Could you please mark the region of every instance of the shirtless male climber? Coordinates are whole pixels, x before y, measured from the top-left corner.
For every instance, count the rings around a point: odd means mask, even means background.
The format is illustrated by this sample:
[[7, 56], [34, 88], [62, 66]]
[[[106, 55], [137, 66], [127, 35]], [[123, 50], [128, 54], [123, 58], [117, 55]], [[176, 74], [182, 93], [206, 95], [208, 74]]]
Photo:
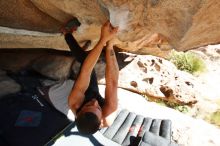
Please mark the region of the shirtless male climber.
[[[96, 132], [99, 128], [105, 127], [111, 125], [116, 115], [116, 110], [118, 105], [117, 96], [118, 77], [119, 71], [118, 65], [113, 47], [113, 39], [117, 32], [118, 28], [111, 25], [109, 21], [104, 24], [101, 29], [101, 34], [100, 38], [98, 42], [92, 50], [88, 52], [83, 51], [83, 50], [72, 35], [72, 31], [76, 30], [76, 26], [72, 25], [71, 27], [71, 21], [68, 23], [70, 26], [62, 28], [62, 33], [64, 34], [66, 42], [68, 44], [72, 54], [77, 61], [81, 63], [80, 71], [75, 81], [68, 79], [61, 83], [53, 85], [49, 89], [47, 99], [58, 110], [65, 114], [70, 119], [75, 117], [75, 122], [79, 132], [83, 134], [92, 134]], [[99, 92], [97, 80], [95, 70], [94, 72], [94, 67], [103, 49], [105, 49], [106, 66], [105, 73], [106, 84], [105, 93], [105, 98], [101, 97]]]

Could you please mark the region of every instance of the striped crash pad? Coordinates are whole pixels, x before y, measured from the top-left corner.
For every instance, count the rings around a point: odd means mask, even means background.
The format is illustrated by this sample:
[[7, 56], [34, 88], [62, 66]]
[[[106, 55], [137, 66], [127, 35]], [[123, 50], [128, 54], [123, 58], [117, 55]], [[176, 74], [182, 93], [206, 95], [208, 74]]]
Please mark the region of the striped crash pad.
[[130, 145], [135, 146], [176, 146], [177, 144], [171, 142], [171, 121], [169, 120], [154, 119], [135, 114], [136, 113], [130, 112], [127, 110], [122, 110], [118, 115], [114, 122], [113, 123], [110, 127], [101, 129], [100, 132], [107, 138], [121, 145], [126, 146]]

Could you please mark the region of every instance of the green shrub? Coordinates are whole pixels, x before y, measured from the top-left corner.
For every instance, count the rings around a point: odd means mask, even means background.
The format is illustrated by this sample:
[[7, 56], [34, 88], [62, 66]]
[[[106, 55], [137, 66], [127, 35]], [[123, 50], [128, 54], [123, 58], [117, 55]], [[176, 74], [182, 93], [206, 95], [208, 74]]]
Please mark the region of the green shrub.
[[220, 126], [220, 110], [215, 112], [211, 115], [210, 115], [209, 119], [212, 124], [214, 124], [218, 126]]
[[220, 109], [220, 100], [219, 98], [216, 102]]
[[172, 51], [171, 54], [168, 59], [169, 60], [173, 63], [174, 63], [176, 67], [180, 70], [188, 72], [192, 74], [199, 73], [205, 71], [206, 68], [205, 65], [204, 61], [198, 56], [195, 54], [191, 52], [185, 52], [187, 53], [181, 52]]
[[167, 101], [157, 98], [148, 97], [147, 95], [142, 94], [142, 95], [146, 100], [151, 102], [155, 102], [161, 106], [164, 106], [172, 108], [180, 112], [185, 113], [189, 112], [190, 108], [189, 106], [185, 105], [180, 105], [176, 103], [174, 103]]
[[185, 105], [183, 106], [177, 106], [173, 108], [183, 113], [188, 113], [190, 109], [190, 107]]

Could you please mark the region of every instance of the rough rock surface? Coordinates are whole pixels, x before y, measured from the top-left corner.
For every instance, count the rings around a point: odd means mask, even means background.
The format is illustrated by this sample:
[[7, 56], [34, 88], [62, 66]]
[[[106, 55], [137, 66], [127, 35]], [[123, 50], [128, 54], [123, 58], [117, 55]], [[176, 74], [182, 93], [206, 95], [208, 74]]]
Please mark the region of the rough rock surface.
[[220, 36], [219, 32], [217, 33], [214, 32], [214, 30], [220, 30], [220, 13], [218, 12], [220, 7], [220, 1], [210, 0], [206, 0], [208, 1], [204, 1], [204, 4], [199, 10], [193, 17], [192, 25], [191, 26], [183, 37], [180, 42], [180, 47], [179, 45], [178, 50], [185, 50], [192, 49], [203, 46], [211, 44], [219, 44], [220, 42], [219, 38]]
[[[21, 30], [17, 31], [11, 29], [7, 29], [7, 34], [3, 33], [0, 33], [0, 48], [9, 48], [7, 49], [16, 48], [29, 48], [27, 49], [34, 48], [50, 48], [62, 50], [70, 50], [65, 42], [64, 37], [59, 34], [60, 35], [54, 34], [56, 35], [45, 34], [47, 33], [41, 33], [30, 31], [26, 31]], [[1, 29], [0, 27], [0, 31], [6, 29]]]
[[[175, 65], [165, 59], [149, 55], [134, 55], [130, 54], [130, 59], [133, 57], [132, 61], [124, 68], [120, 70], [119, 81], [119, 86], [148, 96], [165, 100], [173, 103], [184, 104], [189, 104], [196, 103], [198, 94], [196, 86], [197, 82], [196, 78], [186, 72], [180, 71], [175, 67]], [[105, 82], [102, 79], [101, 82]]]
[[38, 72], [45, 76], [46, 76], [53, 79], [58, 80], [64, 79], [68, 77], [69, 77], [73, 60], [73, 58], [72, 57], [58, 56], [57, 56], [46, 55], [41, 57], [32, 64], [33, 69]]
[[45, 54], [45, 51], [35, 51], [31, 52], [31, 50], [23, 49], [16, 49], [10, 50], [4, 49], [4, 50], [2, 49], [0, 53], [0, 68], [6, 70], [14, 72], [21, 71], [19, 70], [24, 69], [31, 65], [31, 62], [36, 59]]
[[54, 80], [58, 80], [68, 78], [70, 74], [71, 68], [74, 60], [72, 56], [70, 56], [70, 53], [66, 52], [58, 51], [50, 49], [38, 49], [40, 50], [23, 49], [15, 50], [17, 49], [13, 50], [1, 50], [0, 53], [0, 68], [9, 71], [16, 72], [20, 71], [24, 69], [25, 70], [34, 70], [39, 73], [45, 76]]
[[[122, 0], [100, 0], [96, 1], [90, 0], [79, 0], [71, 1], [67, 0], [59, 1], [49, 0], [45, 1], [41, 0], [23, 0], [17, 1], [10, 0], [6, 1], [1, 1], [0, 4], [1, 8], [0, 13], [1, 18], [0, 23], [1, 26], [45, 32], [59, 32], [59, 27], [67, 20], [72, 17], [76, 17], [80, 20], [82, 24], [80, 28], [76, 33], [77, 40], [82, 41], [89, 40], [87, 39], [93, 40], [93, 44], [97, 41], [99, 34], [101, 25], [108, 17], [114, 25], [119, 25], [121, 29], [118, 35], [119, 41], [118, 47], [119, 47], [125, 50], [134, 51], [141, 49], [141, 52], [147, 54], [144, 52], [150, 53], [152, 46], [157, 49], [157, 51], [165, 51], [171, 47], [173, 47], [179, 50], [186, 50], [207, 44], [220, 42], [220, 35], [219, 31], [220, 23], [220, 15], [219, 11], [220, 1], [216, 0], [196, 0], [192, 1], [188, 0], [182, 1], [168, 0], [164, 1], [160, 0], [138, 0], [134, 1]], [[23, 42], [21, 36], [12, 32], [8, 39], [13, 40], [14, 37], [21, 37], [19, 41], [20, 47], [28, 47], [28, 45], [37, 47], [43, 45], [42, 41], [44, 41], [46, 46], [50, 45], [57, 49], [63, 49], [67, 50], [67, 46], [65, 46], [60, 37], [48, 37], [36, 36], [33, 38], [30, 37], [31, 44], [24, 40]], [[13, 46], [17, 47], [15, 40], [9, 47], [7, 44], [8, 42], [1, 39], [1, 48], [5, 47], [9, 48]], [[152, 41], [152, 37], [156, 39], [154, 34], [161, 34], [166, 41]], [[5, 32], [1, 31], [0, 37], [4, 39]], [[35, 37], [38, 37], [37, 42]], [[31, 33], [27, 35], [31, 36]], [[152, 50], [153, 53], [155, 49]]]
[[15, 93], [21, 90], [21, 86], [18, 84], [13, 80], [7, 76], [5, 71], [1, 70], [0, 71], [0, 87], [1, 91], [0, 94], [0, 98], [5, 95], [12, 94], [10, 93]]

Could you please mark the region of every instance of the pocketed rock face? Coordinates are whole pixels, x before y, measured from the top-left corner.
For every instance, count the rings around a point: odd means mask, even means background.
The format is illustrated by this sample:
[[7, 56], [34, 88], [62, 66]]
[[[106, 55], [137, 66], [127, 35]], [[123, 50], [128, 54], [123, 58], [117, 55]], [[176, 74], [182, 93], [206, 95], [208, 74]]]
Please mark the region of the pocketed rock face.
[[[23, 0], [17, 1], [10, 0], [6, 1], [1, 1], [0, 4], [1, 8], [0, 13], [1, 18], [0, 23], [1, 26], [45, 32], [49, 32], [58, 33], [60, 27], [64, 22], [73, 17], [77, 17], [82, 24], [81, 26], [75, 34], [78, 41], [93, 40], [92, 47], [99, 38], [101, 24], [109, 18], [113, 25], [118, 25], [120, 29], [118, 34], [119, 42], [118, 47], [130, 51], [135, 52], [141, 49], [138, 53], [149, 54], [154, 53], [156, 51], [161, 54], [168, 49], [173, 48], [181, 50], [186, 50], [206, 44], [219, 42], [220, 34], [218, 30], [220, 26], [219, 19], [220, 14], [218, 8], [220, 4], [219, 0], [187, 0], [183, 1], [169, 0], [164, 1], [160, 0], [137, 0], [133, 1], [125, 0], [76, 0], [72, 1], [68, 0], [57, 1], [51, 0]], [[20, 48], [23, 44], [26, 47], [34, 47], [46, 45], [46, 49], [50, 45], [57, 49], [63, 49], [67, 51], [68, 47], [62, 43], [60, 37], [53, 37], [55, 38], [37, 36], [39, 39], [34, 38], [29, 40], [33, 43], [29, 44], [25, 41], [19, 40]], [[17, 47], [15, 42], [0, 41], [0, 47], [5, 47], [9, 48], [13, 46]], [[161, 34], [166, 41], [151, 41], [155, 34]], [[10, 35], [11, 40], [21, 34]], [[4, 32], [1, 32], [0, 37], [3, 37]], [[43, 43], [39, 40], [43, 40], [48, 43]], [[10, 42], [10, 46], [6, 44]]]
[[197, 99], [198, 93], [196, 89], [197, 85], [197, 81], [192, 75], [185, 72], [179, 71], [173, 64], [166, 60], [161, 58], [148, 55], [137, 55], [131, 63], [124, 68], [120, 70], [119, 85], [120, 87], [124, 88], [140, 93], [144, 94], [148, 96], [165, 100], [173, 103], [184, 104], [193, 104], [197, 102]]

